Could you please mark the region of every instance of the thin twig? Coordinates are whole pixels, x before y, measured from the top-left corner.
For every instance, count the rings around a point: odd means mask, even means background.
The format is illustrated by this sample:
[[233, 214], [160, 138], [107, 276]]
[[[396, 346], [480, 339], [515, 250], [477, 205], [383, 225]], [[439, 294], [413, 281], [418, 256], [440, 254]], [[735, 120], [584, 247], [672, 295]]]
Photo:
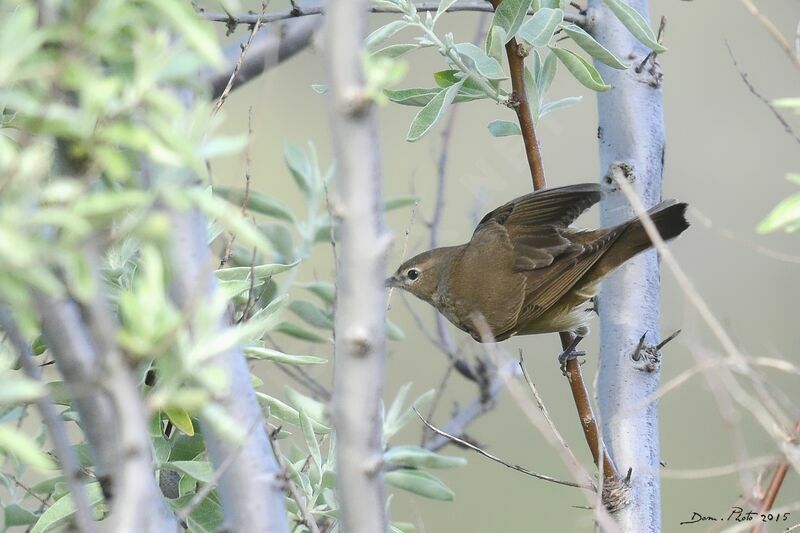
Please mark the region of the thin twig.
[[[252, 160], [251, 155], [253, 132], [252, 126], [253, 108], [251, 105], [248, 110], [248, 142], [245, 149], [245, 187], [243, 195], [241, 210], [242, 215], [246, 216], [249, 203], [251, 180], [251, 170]], [[219, 269], [223, 268], [232, 255], [233, 245], [236, 238], [236, 234], [232, 234], [227, 244], [222, 258], [219, 265]], [[248, 304], [252, 295], [252, 282], [251, 289], [248, 296]], [[253, 281], [252, 276], [252, 267], [251, 270], [251, 282]], [[253, 261], [255, 258], [255, 248], [254, 250]]]
[[788, 134], [800, 145], [800, 138], [789, 124], [781, 115], [778, 111], [754, 86], [750, 81], [747, 74], [740, 67], [727, 40], [726, 39], [725, 43], [734, 66], [738, 72], [742, 80], [748, 88], [751, 93], [759, 100], [765, 104], [769, 108], [771, 112], [780, 123]]
[[800, 70], [800, 56], [797, 55], [775, 24], [767, 17], [759, 12], [759, 10], [751, 0], [740, 0], [745, 8], [766, 30], [791, 60], [796, 67]]
[[[85, 487], [81, 481], [81, 467], [75, 450], [71, 445], [64, 422], [58, 414], [53, 404], [50, 395], [45, 392], [36, 402], [51, 438], [75, 505], [76, 526], [81, 532], [88, 533], [97, 531]], [[32, 380], [41, 385], [42, 381], [41, 370], [33, 359], [33, 355], [29, 346], [18, 327], [17, 323], [4, 302], [0, 302], [0, 328], [5, 332], [18, 354], [19, 360], [26, 375]]]
[[[777, 464], [770, 483], [765, 493], [761, 503], [760, 511], [763, 515], [769, 513], [772, 508], [783, 485], [787, 473], [789, 469], [789, 463], [785, 458]], [[800, 421], [798, 421], [795, 426], [789, 440], [796, 440], [800, 435]], [[763, 530], [762, 523], [758, 523], [751, 531], [757, 533]]]
[[[326, 6], [320, 4], [315, 6], [297, 6], [297, 8], [268, 14], [259, 15], [254, 13], [235, 15], [224, 13], [213, 13], [201, 11], [197, 14], [203, 19], [215, 22], [221, 22], [231, 26], [242, 24], [252, 25], [259, 21], [264, 24], [282, 20], [306, 16], [324, 14], [326, 10]], [[484, 2], [459, 2], [447, 9], [448, 13], [465, 11], [480, 12], [491, 12], [495, 9], [489, 4]], [[437, 11], [439, 7], [439, 2], [422, 2], [414, 4], [417, 12]], [[384, 6], [373, 5], [369, 7], [369, 13], [400, 13], [401, 9]], [[585, 25], [586, 17], [580, 14], [564, 13], [564, 20], [579, 25]], [[527, 12], [532, 15], [535, 11], [531, 9]]]
[[517, 471], [536, 478], [562, 485], [594, 491], [595, 487], [591, 485], [577, 483], [572, 481], [562, 480], [546, 475], [535, 472], [515, 464], [509, 463], [473, 444], [467, 441], [446, 432], [434, 426], [423, 417], [416, 408], [412, 406], [415, 412], [422, 422], [432, 431], [462, 446], [477, 452], [491, 460]]
[[227, 84], [217, 100], [212, 112], [212, 116], [216, 115], [219, 110], [224, 104], [232, 89], [235, 80], [241, 68], [251, 44], [255, 36], [263, 23], [262, 18], [265, 14], [269, 4], [269, 0], [262, 1], [262, 8], [261, 13], [253, 23], [252, 30], [248, 39], [242, 46], [242, 50], [231, 74]]

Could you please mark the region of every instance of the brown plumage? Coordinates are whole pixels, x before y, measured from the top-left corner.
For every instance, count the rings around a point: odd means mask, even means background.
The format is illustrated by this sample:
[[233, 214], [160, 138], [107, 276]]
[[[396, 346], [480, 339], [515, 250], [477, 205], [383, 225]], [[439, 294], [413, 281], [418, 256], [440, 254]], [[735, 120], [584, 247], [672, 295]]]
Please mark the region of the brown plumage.
[[[479, 223], [468, 244], [429, 250], [408, 260], [386, 281], [386, 285], [401, 288], [434, 306], [455, 325], [480, 341], [487, 325], [496, 341], [502, 341], [511, 336], [563, 331], [571, 331], [580, 336], [587, 334], [588, 308], [586, 304], [597, 292], [599, 282], [628, 259], [653, 246], [638, 217], [614, 227], [592, 230], [577, 230], [569, 227], [579, 215], [603, 198], [598, 184], [580, 184], [534, 192], [511, 201], [487, 214]], [[649, 213], [662, 237], [667, 240], [676, 237], [689, 226], [685, 218], [686, 204], [668, 200], [652, 208]]]

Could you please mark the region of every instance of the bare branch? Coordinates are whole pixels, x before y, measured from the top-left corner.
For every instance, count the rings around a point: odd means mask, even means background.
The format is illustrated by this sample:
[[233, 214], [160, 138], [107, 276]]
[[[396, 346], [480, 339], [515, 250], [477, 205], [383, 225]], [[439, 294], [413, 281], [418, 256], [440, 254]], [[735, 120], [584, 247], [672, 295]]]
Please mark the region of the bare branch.
[[313, 515], [309, 510], [305, 500], [298, 490], [296, 485], [290, 477], [289, 471], [285, 460], [281, 452], [277, 439], [273, 438], [272, 441], [273, 450], [275, 454], [275, 458], [282, 470], [283, 475], [286, 479], [287, 488], [292, 498], [297, 505], [304, 519], [304, 523], [311, 533], [321, 533]]
[[477, 452], [487, 458], [511, 469], [542, 480], [551, 482], [562, 485], [589, 490], [596, 490], [594, 486], [586, 484], [580, 484], [572, 481], [562, 480], [546, 475], [535, 472], [515, 464], [509, 463], [473, 444], [460, 438], [450, 434], [434, 426], [423, 417], [415, 407], [412, 408], [420, 419], [430, 430], [439, 435], [462, 446]]
[[341, 236], [337, 241], [337, 296], [335, 312], [335, 350], [333, 418], [337, 436], [337, 485], [341, 511], [341, 529], [353, 533], [373, 533], [389, 529], [382, 473], [382, 420], [380, 407], [382, 399], [386, 350], [385, 330], [387, 305], [384, 286], [385, 254], [391, 238], [384, 228], [381, 206], [382, 184], [375, 104], [366, 92], [363, 64], [363, 42], [367, 28], [368, 0], [330, 0], [326, 17], [326, 61], [329, 84], [329, 105], [336, 158], [338, 164], [336, 197], [329, 200], [334, 204]]
[[800, 57], [772, 21], [760, 12], [752, 0], [740, 0], [745, 9], [762, 25], [798, 69], [800, 69]]
[[[79, 531], [89, 533], [97, 531], [82, 478], [80, 462], [74, 449], [71, 445], [64, 422], [58, 414], [52, 402], [50, 395], [46, 393], [35, 401], [41, 413], [43, 421], [47, 427], [68, 486], [72, 495], [75, 506], [76, 525]], [[25, 340], [8, 308], [4, 302], [0, 301], [0, 328], [4, 331], [15, 348], [24, 371], [29, 378], [38, 383], [42, 383], [41, 370], [34, 360], [29, 344]]]
[[[326, 13], [326, 6], [320, 4], [315, 6], [298, 6], [289, 10], [268, 14], [261, 16], [254, 14], [245, 14], [235, 15], [224, 13], [213, 13], [201, 11], [198, 16], [210, 21], [219, 22], [232, 26], [240, 24], [254, 25], [259, 19], [263, 23], [269, 23], [282, 20], [321, 14]], [[447, 13], [468, 11], [477, 12], [494, 12], [492, 5], [485, 2], [462, 2], [452, 5], [447, 11]], [[417, 12], [438, 11], [439, 2], [422, 2], [414, 4]], [[401, 13], [399, 9], [383, 6], [370, 5], [367, 9], [369, 13]], [[580, 25], [586, 24], [586, 17], [580, 14], [564, 13], [564, 20]], [[534, 10], [530, 9], [528, 14], [533, 14]]]

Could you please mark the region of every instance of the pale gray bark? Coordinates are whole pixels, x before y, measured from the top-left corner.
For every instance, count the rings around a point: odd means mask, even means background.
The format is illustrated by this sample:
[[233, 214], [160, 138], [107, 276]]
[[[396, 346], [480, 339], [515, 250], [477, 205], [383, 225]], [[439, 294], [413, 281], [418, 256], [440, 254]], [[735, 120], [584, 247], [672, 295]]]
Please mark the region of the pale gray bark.
[[337, 486], [341, 512], [342, 530], [348, 533], [378, 533], [387, 530], [385, 492], [382, 476], [382, 422], [380, 408], [384, 380], [386, 298], [384, 286], [385, 253], [389, 237], [383, 225], [381, 203], [381, 175], [377, 125], [374, 104], [365, 92], [362, 45], [366, 30], [367, 0], [330, 0], [326, 15], [326, 49], [332, 131], [338, 168], [336, 195], [332, 204], [339, 226], [337, 278], [337, 298], [335, 312], [335, 390], [333, 400], [333, 411], [337, 442]]
[[[229, 381], [227, 390], [215, 396], [215, 400], [246, 435], [241, 443], [220, 432], [206, 420], [200, 418], [203, 434], [214, 468], [223, 470], [219, 478], [218, 490], [220, 494], [227, 531], [254, 533], [284, 533], [289, 531], [279, 467], [274, 457], [264, 417], [255, 395], [246, 361], [240, 348], [236, 347], [214, 357], [210, 363], [225, 370]], [[170, 291], [177, 305], [187, 313], [202, 305], [216, 289], [217, 283], [212, 268], [212, 258], [208, 247], [205, 217], [197, 211], [170, 212], [172, 247], [172, 269], [175, 274]], [[227, 326], [228, 318], [222, 318], [216, 326], [220, 331]]]
[[[604, 282], [598, 299], [601, 328], [601, 352], [598, 384], [597, 388], [603, 437], [622, 476], [632, 468], [631, 504], [615, 515], [623, 531], [642, 533], [661, 531], [659, 469], [658, 403], [652, 402], [645, 408], [639, 408], [656, 391], [660, 376], [658, 361], [635, 360], [633, 356], [640, 338], [646, 332], [648, 344], [657, 344], [659, 332], [659, 276], [657, 255], [653, 250], [634, 257]], [[598, 95], [599, 137], [602, 183], [607, 194], [601, 205], [602, 226], [617, 224], [636, 216], [624, 195], [614, 183], [615, 178], [627, 179], [649, 208], [660, 201], [665, 139], [659, 68], [651, 71], [651, 62], [638, 74], [636, 68], [649, 52], [617, 19], [600, 0], [590, 0], [587, 18], [590, 31], [598, 41], [632, 66], [626, 71], [615, 70], [595, 62], [596, 66], [611, 89]], [[627, 0], [631, 6], [647, 17], [648, 0]]]

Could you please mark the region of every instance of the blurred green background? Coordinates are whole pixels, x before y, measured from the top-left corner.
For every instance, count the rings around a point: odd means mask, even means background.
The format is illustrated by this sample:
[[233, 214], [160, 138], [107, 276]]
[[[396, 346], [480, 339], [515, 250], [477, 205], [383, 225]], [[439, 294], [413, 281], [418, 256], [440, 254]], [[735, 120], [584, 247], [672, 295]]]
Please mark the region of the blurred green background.
[[[670, 51], [659, 57], [665, 76], [664, 92], [667, 138], [664, 194], [690, 203], [693, 228], [670, 246], [683, 268], [743, 351], [749, 355], [783, 358], [799, 365], [800, 323], [797, 305], [800, 252], [797, 235], [756, 235], [754, 228], [778, 201], [795, 192], [796, 186], [782, 179], [785, 173], [800, 170], [798, 145], [742, 81], [725, 45], [727, 41], [741, 69], [766, 99], [800, 95], [800, 73], [739, 1], [651, 1], [651, 18], [668, 17], [665, 42]], [[439, 503], [397, 493], [391, 503], [392, 519], [413, 522], [421, 532], [558, 531], [591, 531], [591, 512], [572, 507], [586, 502], [578, 491], [538, 481], [451, 446], [446, 451], [469, 458], [467, 467], [438, 473], [457, 495], [454, 503]], [[331, 144], [325, 98], [312, 91], [311, 84], [325, 83], [319, 38], [315, 46], [235, 92], [223, 109], [225, 133], [246, 133], [248, 108], [253, 110], [252, 186], [302, 211], [303, 202], [285, 168], [282, 156], [285, 141], [316, 144], [323, 167], [331, 162]], [[661, 400], [661, 456], [666, 465], [662, 490], [664, 531], [706, 531], [709, 523], [678, 526], [694, 512], [724, 517], [742, 494], [738, 475], [684, 480], [667, 477], [670, 470], [709, 468], [735, 462], [731, 435], [703, 378], [696, 377]], [[462, 243], [471, 233], [476, 205], [480, 214], [531, 189], [520, 137], [492, 138], [485, 123], [496, 118], [514, 120], [512, 111], [484, 100], [461, 108], [451, 143], [441, 245]], [[434, 197], [442, 124], [417, 144], [405, 142], [406, 130], [417, 109], [390, 104], [379, 109], [385, 196], [415, 194], [421, 198], [413, 226], [411, 207], [390, 213], [387, 221], [396, 238], [386, 266], [391, 270], [400, 263], [405, 231], [409, 230], [407, 257], [426, 248]], [[596, 97], [560, 69], [549, 98], [583, 94], [582, 103], [544, 117], [538, 128], [550, 186], [598, 180]], [[495, 408], [473, 425], [468, 434], [503, 459], [555, 476], [568, 477], [559, 458], [505, 392]], [[511, 355], [523, 349], [529, 370], [559, 429], [587, 466], [590, 462], [568, 388], [554, 357], [561, 349], [556, 335], [514, 338], [502, 344]], [[448, 363], [420, 332], [397, 293], [388, 316], [405, 330], [407, 340], [390, 343], [385, 395], [388, 403], [401, 385], [412, 380], [414, 397], [438, 385]], [[662, 337], [681, 327], [683, 334], [664, 351], [663, 381], [695, 365], [697, 351], [721, 351], [667, 269], [662, 272]], [[445, 67], [436, 52], [425, 50], [408, 56], [409, 74], [397, 87], [431, 86], [431, 73]], [[793, 41], [800, 13], [798, 0], [768, 0], [758, 6]], [[455, 375], [451, 377], [434, 420], [443, 426], [456, 403], [465, 404], [475, 396], [474, 386]], [[318, 245], [296, 279], [333, 279], [333, 264], [328, 245]], [[774, 453], [776, 446], [748, 414], [739, 417], [751, 457]], [[766, 369], [770, 389], [784, 391], [800, 416], [800, 378]], [[460, 13], [446, 16], [441, 24], [462, 41], [472, 39], [480, 14]], [[244, 156], [214, 162], [216, 183], [243, 184]], [[286, 377], [265, 365], [256, 368], [270, 394], [282, 390]], [[584, 346], [589, 354], [583, 371], [590, 380], [596, 371], [597, 322]], [[777, 505], [800, 500], [800, 481], [790, 472]], [[332, 356], [332, 346], [306, 345], [282, 339], [295, 352]], [[433, 331], [433, 309], [411, 298], [407, 301]], [[393, 442], [417, 443], [422, 428], [415, 422]], [[462, 332], [454, 331], [455, 341], [477, 354], [478, 346]], [[371, 26], [385, 25], [392, 15], [372, 15]], [[777, 531], [800, 522], [800, 509], [786, 523], [772, 528]], [[598, 221], [594, 211], [578, 222], [589, 227]], [[793, 257], [778, 259], [765, 248]], [[788, 115], [789, 122], [800, 129], [800, 122]], [[244, 35], [243, 28], [227, 41]], [[273, 2], [270, 12], [283, 6]]]

